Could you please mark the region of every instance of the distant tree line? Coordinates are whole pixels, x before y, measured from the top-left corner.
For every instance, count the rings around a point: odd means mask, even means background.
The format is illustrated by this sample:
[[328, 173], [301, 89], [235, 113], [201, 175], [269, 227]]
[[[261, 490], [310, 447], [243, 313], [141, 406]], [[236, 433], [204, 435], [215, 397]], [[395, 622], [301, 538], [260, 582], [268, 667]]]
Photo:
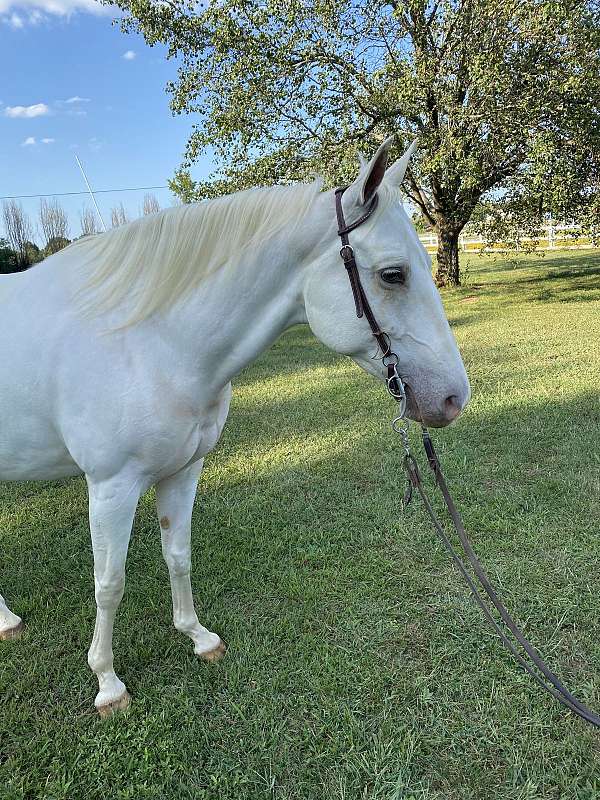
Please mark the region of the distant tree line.
[[[2, 205], [1, 219], [5, 234], [0, 237], [0, 275], [24, 270], [61, 250], [73, 241], [71, 234], [67, 213], [56, 198], [41, 198], [36, 228], [21, 204], [15, 199], [5, 200]], [[84, 207], [79, 213], [80, 233], [75, 239], [100, 232], [96, 213], [88, 207]], [[145, 216], [160, 211], [160, 205], [154, 194], [145, 194], [140, 213]], [[114, 228], [130, 221], [124, 207], [122, 203], [111, 209], [111, 223]], [[36, 237], [41, 242], [41, 246], [35, 242]]]

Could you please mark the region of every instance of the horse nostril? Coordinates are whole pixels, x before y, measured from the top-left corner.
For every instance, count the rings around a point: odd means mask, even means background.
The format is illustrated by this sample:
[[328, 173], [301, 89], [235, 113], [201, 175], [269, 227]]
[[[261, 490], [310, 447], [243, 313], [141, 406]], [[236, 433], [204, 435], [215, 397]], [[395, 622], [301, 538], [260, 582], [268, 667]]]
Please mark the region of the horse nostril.
[[456, 395], [452, 395], [447, 397], [444, 404], [446, 418], [450, 421], [454, 420], [460, 413], [463, 406], [459, 399]]

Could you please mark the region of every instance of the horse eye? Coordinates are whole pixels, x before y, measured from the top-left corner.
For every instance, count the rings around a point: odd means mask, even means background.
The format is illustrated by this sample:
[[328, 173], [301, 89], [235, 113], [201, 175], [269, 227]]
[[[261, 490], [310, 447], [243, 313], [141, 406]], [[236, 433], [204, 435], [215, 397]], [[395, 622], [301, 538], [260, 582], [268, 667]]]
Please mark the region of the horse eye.
[[401, 285], [405, 283], [405, 273], [403, 269], [397, 268], [389, 268], [381, 271], [381, 277], [384, 282], [391, 284], [399, 284]]

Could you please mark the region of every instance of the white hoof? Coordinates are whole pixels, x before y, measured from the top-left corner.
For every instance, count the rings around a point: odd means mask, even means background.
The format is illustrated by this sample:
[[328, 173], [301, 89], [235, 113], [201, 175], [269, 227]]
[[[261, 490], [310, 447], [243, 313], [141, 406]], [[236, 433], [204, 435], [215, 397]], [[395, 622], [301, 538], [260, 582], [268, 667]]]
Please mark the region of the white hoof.
[[25, 625], [21, 619], [16, 625], [10, 628], [4, 629], [0, 629], [0, 640], [7, 640], [16, 639], [20, 637], [25, 627]]
[[211, 634], [211, 638], [214, 637], [213, 641], [209, 640], [195, 646], [195, 654], [204, 661], [211, 662], [220, 660], [225, 654], [227, 647], [217, 634]]
[[124, 710], [130, 705], [131, 698], [126, 689], [121, 696], [115, 700], [101, 705], [96, 704], [96, 708], [101, 718], [106, 718], [111, 716], [114, 714]]
[[118, 678], [114, 672], [106, 672], [98, 675], [100, 689], [95, 699], [95, 705], [101, 717], [105, 717], [109, 716], [116, 711], [122, 710], [128, 706], [130, 701], [130, 697], [123, 682]]

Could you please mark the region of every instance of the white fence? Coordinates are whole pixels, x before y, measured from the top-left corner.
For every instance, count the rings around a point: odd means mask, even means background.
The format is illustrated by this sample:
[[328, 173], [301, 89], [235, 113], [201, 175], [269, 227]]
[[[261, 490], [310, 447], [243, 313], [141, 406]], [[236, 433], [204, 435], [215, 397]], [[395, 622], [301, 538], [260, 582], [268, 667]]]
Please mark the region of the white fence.
[[[521, 242], [537, 242], [537, 249], [545, 250], [590, 248], [595, 246], [590, 236], [583, 235], [577, 226], [553, 224], [541, 227], [541, 234], [540, 238], [522, 237]], [[459, 250], [464, 251], [480, 251], [485, 244], [485, 239], [480, 235], [460, 234], [459, 239]], [[428, 252], [436, 252], [438, 245], [438, 236], [434, 233], [420, 234], [419, 238]], [[494, 252], [505, 251], [512, 248], [502, 242], [498, 242], [485, 248], [489, 251]]]

